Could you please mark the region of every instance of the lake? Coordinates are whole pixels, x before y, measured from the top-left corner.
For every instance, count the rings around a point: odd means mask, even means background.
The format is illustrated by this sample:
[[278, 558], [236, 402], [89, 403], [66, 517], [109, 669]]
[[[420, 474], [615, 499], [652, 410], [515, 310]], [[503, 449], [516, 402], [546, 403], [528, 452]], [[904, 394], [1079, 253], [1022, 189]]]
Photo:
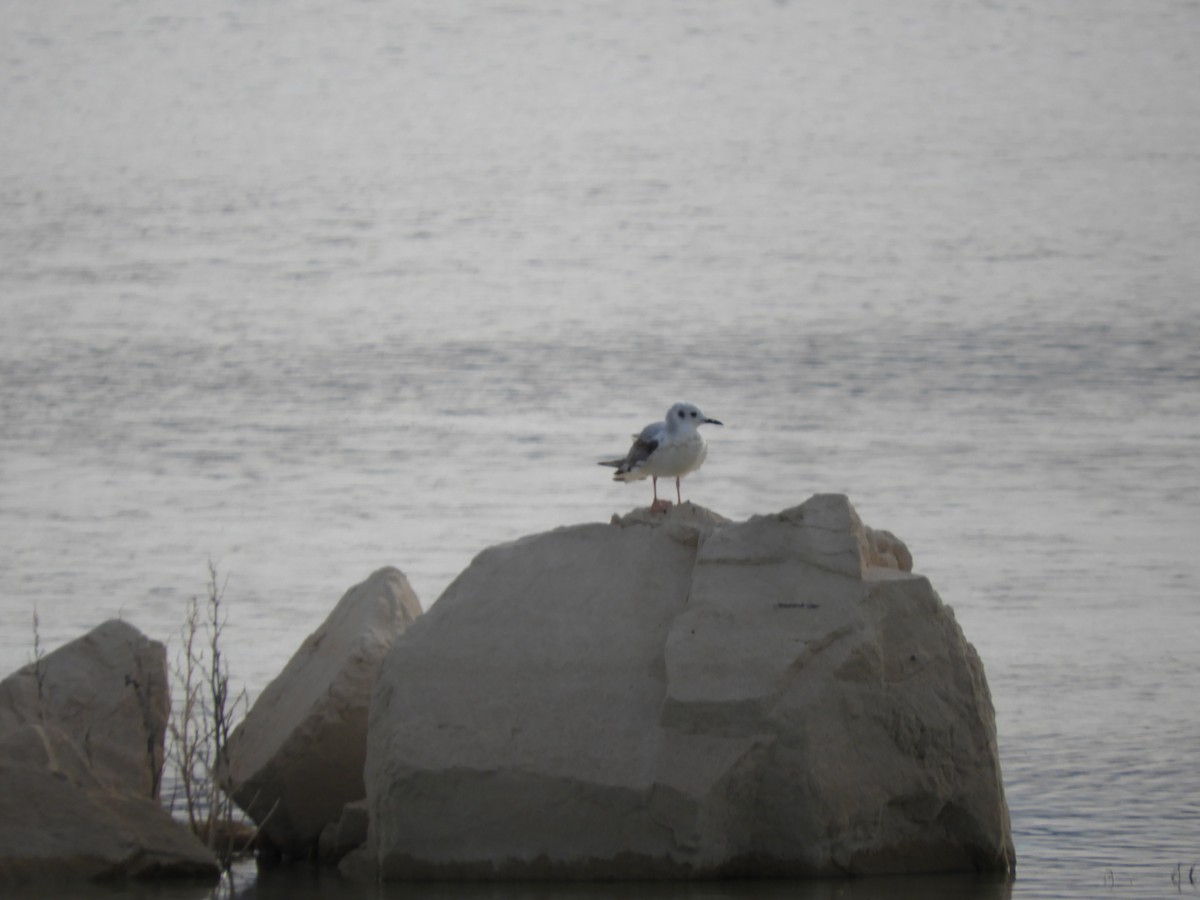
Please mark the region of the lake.
[[[759, 897], [782, 896], [1152, 897], [1198, 891], [1187, 877], [1200, 853], [1200, 191], [1200, 5], [1067, 0], [1052, 4], [780, 2], [722, 4], [374, 2], [25, 3], [8, 0], [0, 53], [0, 673], [30, 661], [35, 637], [50, 650], [117, 615], [176, 649], [188, 598], [203, 594], [210, 560], [225, 581], [232, 675], [256, 696], [348, 588], [385, 564], [404, 570], [427, 609], [477, 552], [498, 542], [647, 505], [649, 484], [618, 485], [595, 462], [627, 450], [629, 435], [684, 398], [717, 419], [705, 468], [684, 480], [684, 497], [736, 520], [796, 505], [815, 492], [846, 492], [867, 524], [899, 534], [982, 655], [993, 695], [1019, 867], [1012, 885], [894, 880], [827, 884], [574, 887], [581, 896]], [[237, 896], [359, 896], [359, 886], [242, 872]], [[514, 886], [426, 889], [439, 896], [515, 899], [538, 891]]]

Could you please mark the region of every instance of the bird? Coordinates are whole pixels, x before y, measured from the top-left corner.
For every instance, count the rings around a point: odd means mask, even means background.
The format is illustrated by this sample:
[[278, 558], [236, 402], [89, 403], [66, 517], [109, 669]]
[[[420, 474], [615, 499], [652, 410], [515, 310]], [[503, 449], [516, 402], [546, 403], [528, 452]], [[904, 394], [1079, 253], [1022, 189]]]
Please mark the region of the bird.
[[697, 429], [702, 424], [723, 425], [720, 421], [708, 417], [694, 404], [679, 401], [669, 408], [664, 421], [651, 423], [634, 436], [634, 442], [626, 456], [619, 459], [601, 461], [599, 465], [615, 467], [614, 480], [626, 482], [651, 478], [654, 496], [651, 512], [663, 512], [671, 506], [670, 501], [657, 498], [657, 478], [662, 477], [675, 477], [678, 503], [682, 504], [680, 481], [682, 477], [699, 468], [707, 457], [707, 444]]

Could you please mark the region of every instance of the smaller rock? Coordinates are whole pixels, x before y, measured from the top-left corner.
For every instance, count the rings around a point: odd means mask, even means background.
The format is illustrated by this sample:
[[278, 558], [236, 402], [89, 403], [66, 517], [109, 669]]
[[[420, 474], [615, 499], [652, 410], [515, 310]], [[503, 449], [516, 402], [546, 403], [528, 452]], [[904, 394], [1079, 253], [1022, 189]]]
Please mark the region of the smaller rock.
[[93, 775], [114, 789], [136, 793], [157, 800], [163, 763], [163, 748], [170, 704], [165, 647], [122, 620], [110, 620], [0, 682], [0, 734], [25, 724], [54, 722], [83, 751]]
[[322, 830], [319, 843], [319, 856], [323, 861], [335, 863], [352, 851], [364, 845], [367, 841], [369, 818], [367, 801], [363, 799], [346, 805], [338, 821], [329, 824]]
[[166, 876], [215, 878], [220, 870], [205, 846], [150, 798], [112, 789], [95, 776], [69, 734], [54, 726], [29, 724], [8, 731], [0, 741], [0, 882], [11, 880], [144, 878]]
[[912, 573], [913, 559], [905, 543], [889, 531], [873, 529], [864, 525], [864, 532], [866, 543], [866, 555], [869, 566], [895, 569], [899, 571]]
[[285, 856], [306, 857], [315, 853], [322, 830], [339, 820], [347, 803], [365, 798], [363, 768], [366, 751], [368, 705], [381, 663], [396, 638], [421, 614], [420, 604], [403, 573], [390, 567], [379, 570], [344, 595], [324, 623], [302, 644], [282, 672], [265, 690], [231, 737], [228, 769], [221, 776], [237, 803], [261, 827], [260, 837]]
[[175, 876], [215, 878], [220, 872], [214, 858], [198, 839], [160, 807], [158, 799], [168, 702], [165, 649], [126, 623], [114, 619], [0, 682], [0, 880], [105, 878]]

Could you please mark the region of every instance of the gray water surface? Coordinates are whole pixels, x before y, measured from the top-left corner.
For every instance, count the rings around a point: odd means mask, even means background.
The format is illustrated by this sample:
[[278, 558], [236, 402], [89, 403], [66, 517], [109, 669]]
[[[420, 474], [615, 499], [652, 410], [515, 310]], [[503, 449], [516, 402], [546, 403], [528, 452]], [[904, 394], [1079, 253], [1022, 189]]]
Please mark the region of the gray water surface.
[[[388, 563], [405, 570], [426, 607], [484, 546], [648, 504], [650, 486], [613, 484], [596, 464], [676, 400], [689, 399], [725, 423], [683, 496], [732, 518], [782, 510], [820, 491], [845, 491], [867, 523], [900, 534], [982, 655], [993, 694], [1020, 869], [1013, 886], [951, 886], [945, 896], [1144, 897], [1197, 890], [1172, 878], [1200, 861], [1200, 561], [1200, 7], [1191, 2], [654, 4], [197, 2], [171, 8], [143, 2], [2, 2], [0, 76], [0, 672], [30, 660], [34, 610], [49, 649], [118, 614], [175, 649], [187, 599], [204, 593], [209, 559], [225, 577], [233, 676], [257, 695], [347, 588]], [[673, 896], [937, 896], [938, 888], [902, 880], [851, 884], [659, 886]], [[280, 891], [356, 897], [358, 889], [324, 879]], [[281, 877], [264, 874], [247, 890], [268, 897]], [[484, 892], [512, 900], [526, 889], [494, 886]], [[643, 888], [607, 886], [599, 894], [641, 895]]]

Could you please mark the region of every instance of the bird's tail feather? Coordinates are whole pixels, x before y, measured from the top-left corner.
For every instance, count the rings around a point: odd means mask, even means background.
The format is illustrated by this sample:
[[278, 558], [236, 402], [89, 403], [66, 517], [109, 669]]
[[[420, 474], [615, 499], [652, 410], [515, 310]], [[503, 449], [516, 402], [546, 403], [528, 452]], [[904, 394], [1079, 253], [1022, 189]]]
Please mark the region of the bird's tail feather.
[[630, 471], [619, 469], [613, 476], [613, 481], [630, 482], [644, 480], [647, 476], [636, 471]]

